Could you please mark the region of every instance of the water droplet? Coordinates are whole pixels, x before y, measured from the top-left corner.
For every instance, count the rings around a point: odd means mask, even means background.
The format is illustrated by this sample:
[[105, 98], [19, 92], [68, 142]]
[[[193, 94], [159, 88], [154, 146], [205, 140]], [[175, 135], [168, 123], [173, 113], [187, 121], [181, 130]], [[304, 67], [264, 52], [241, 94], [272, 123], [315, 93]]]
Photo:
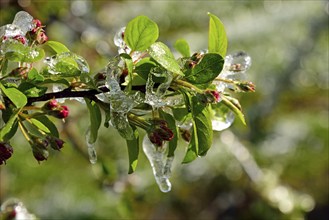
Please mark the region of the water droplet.
[[31, 31], [34, 27], [35, 26], [33, 22], [33, 17], [28, 13], [24, 11], [21, 11], [16, 14], [12, 24], [18, 26], [20, 28], [24, 35], [29, 31]]
[[243, 72], [249, 69], [251, 65], [251, 57], [245, 52], [242, 51], [232, 54], [226, 56], [225, 59], [224, 67], [228, 70], [234, 72], [238, 72], [243, 71]]
[[95, 147], [94, 148], [95, 143], [91, 141], [90, 134], [91, 136], [90, 132], [91, 134], [90, 129], [90, 127], [89, 127], [86, 132], [85, 138], [86, 138], [87, 149], [90, 163], [92, 164], [96, 164], [97, 160], [97, 153]]
[[156, 147], [152, 144], [147, 135], [146, 134], [143, 140], [143, 150], [149, 161], [151, 165], [154, 176], [157, 184], [162, 192], [169, 192], [171, 189], [171, 184], [169, 180], [169, 178], [171, 171], [171, 167], [173, 159], [173, 157], [167, 158], [167, 143], [163, 144], [165, 145], [161, 147]]
[[212, 118], [212, 126], [213, 130], [217, 131], [221, 131], [231, 126], [234, 121], [235, 117], [234, 113], [229, 109], [227, 108], [216, 108], [218, 109], [213, 109], [214, 114]]

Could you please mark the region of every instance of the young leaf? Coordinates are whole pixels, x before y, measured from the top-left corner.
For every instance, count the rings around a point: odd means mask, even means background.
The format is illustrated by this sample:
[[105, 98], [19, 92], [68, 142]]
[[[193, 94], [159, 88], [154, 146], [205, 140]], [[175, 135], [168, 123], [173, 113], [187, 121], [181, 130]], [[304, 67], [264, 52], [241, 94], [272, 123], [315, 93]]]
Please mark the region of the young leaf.
[[222, 70], [224, 62], [223, 58], [218, 54], [214, 53], [209, 53], [204, 55], [204, 56], [201, 60], [196, 66], [185, 73], [186, 77], [186, 80], [194, 84], [203, 84], [208, 83], [214, 80]]
[[133, 50], [131, 51], [143, 51], [145, 50], [157, 40], [159, 35], [158, 27], [156, 23], [145, 16], [138, 16], [129, 22], [126, 27], [124, 34], [124, 40], [128, 46]]
[[166, 45], [161, 42], [157, 42], [153, 44], [152, 44], [149, 49], [149, 53], [154, 60], [158, 62], [161, 66], [170, 71], [179, 75], [183, 75], [183, 74], [180, 69], [180, 67], [175, 58], [168, 47]]
[[101, 112], [98, 105], [93, 101], [88, 99], [89, 98], [85, 98], [85, 100], [87, 107], [89, 111], [90, 121], [90, 141], [89, 139], [90, 144], [95, 143], [96, 139], [97, 141], [98, 131], [101, 124]]
[[17, 108], [20, 108], [26, 105], [27, 103], [27, 98], [22, 92], [15, 88], [5, 88], [0, 82], [0, 88], [3, 92], [14, 104]]
[[172, 115], [167, 113], [163, 111], [160, 111], [160, 115], [168, 124], [169, 129], [173, 132], [174, 136], [172, 140], [168, 142], [169, 148], [167, 157], [172, 157], [174, 156], [174, 152], [177, 146], [178, 138], [178, 134], [177, 127], [175, 121], [175, 120]]
[[58, 138], [59, 137], [59, 133], [57, 128], [55, 124], [46, 116], [42, 115], [38, 115], [40, 116], [36, 116], [35, 119], [37, 120], [45, 126], [46, 126], [49, 131], [49, 133], [53, 136]]
[[44, 77], [34, 68], [28, 72], [28, 80], [37, 82], [41, 82], [44, 81]]
[[178, 52], [182, 54], [183, 57], [190, 57], [190, 48], [186, 40], [184, 39], [179, 39], [175, 42], [174, 47]]
[[[222, 97], [221, 95], [222, 101], [223, 105], [224, 104], [234, 112], [242, 122], [245, 126], [246, 124], [246, 123], [244, 115], [241, 110], [239, 106], [239, 103], [234, 103], [233, 100], [231, 100], [227, 97], [224, 95]], [[238, 100], [234, 99], [235, 102], [238, 102]]]
[[55, 54], [59, 54], [65, 52], [70, 52], [70, 51], [66, 46], [59, 42], [55, 41], [47, 41], [45, 45], [49, 46], [52, 49], [57, 53]]
[[44, 132], [49, 133], [50, 133], [50, 131], [47, 126], [46, 126], [41, 122], [38, 120], [34, 118], [31, 118], [30, 121], [39, 129]]
[[209, 53], [217, 53], [223, 57], [225, 57], [227, 49], [227, 45], [228, 45], [226, 33], [223, 23], [221, 22], [219, 18], [214, 15], [210, 13], [208, 13], [209, 17], [210, 17], [209, 24], [208, 47]]
[[[12, 113], [9, 119], [4, 126], [0, 130], [0, 140], [3, 141], [9, 140], [16, 132], [17, 128], [17, 118], [18, 114], [21, 110], [22, 109], [18, 109]], [[11, 135], [7, 135], [10, 134], [11, 132]]]
[[139, 135], [138, 131], [136, 127], [132, 126], [134, 135], [134, 138], [131, 140], [126, 140], [128, 149], [129, 163], [129, 169], [128, 174], [129, 174], [133, 173], [136, 169], [138, 161], [139, 149]]

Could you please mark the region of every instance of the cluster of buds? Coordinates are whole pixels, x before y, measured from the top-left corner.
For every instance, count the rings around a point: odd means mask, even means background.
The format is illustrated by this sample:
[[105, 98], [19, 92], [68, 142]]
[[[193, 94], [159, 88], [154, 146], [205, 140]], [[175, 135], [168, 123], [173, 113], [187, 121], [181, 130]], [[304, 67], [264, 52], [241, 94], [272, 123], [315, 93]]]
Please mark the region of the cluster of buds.
[[30, 68], [28, 67], [18, 67], [14, 69], [9, 73], [10, 76], [17, 77], [22, 77], [20, 78], [26, 79], [28, 75], [28, 73], [30, 70]]
[[11, 157], [13, 153], [13, 149], [11, 145], [8, 143], [4, 142], [0, 142], [0, 165], [3, 165], [1, 164], [6, 163], [6, 159], [7, 160]]
[[63, 105], [61, 105], [54, 99], [47, 102], [43, 105], [42, 110], [49, 115], [53, 116], [60, 119], [64, 119], [64, 118], [68, 117], [69, 113], [68, 107]]
[[35, 27], [29, 32], [32, 39], [36, 41], [39, 44], [43, 44], [48, 41], [48, 38], [46, 34], [45, 33], [44, 26], [42, 26], [41, 20], [35, 19], [33, 21]]
[[242, 82], [238, 82], [235, 84], [238, 90], [238, 91], [243, 92], [255, 92], [255, 86], [252, 82], [246, 81]]
[[58, 138], [53, 136], [48, 135], [43, 138], [32, 136], [30, 140], [30, 144], [32, 148], [32, 151], [35, 158], [38, 162], [42, 161], [47, 160], [48, 156], [49, 156], [48, 147], [49, 146], [53, 149], [58, 151], [63, 148], [64, 142], [64, 141]]
[[191, 68], [191, 69], [193, 68], [200, 62], [204, 55], [204, 53], [200, 52], [196, 53], [194, 53], [186, 62], [186, 64], [185, 64], [187, 68]]
[[150, 140], [154, 145], [159, 147], [163, 146], [164, 141], [169, 141], [173, 139], [174, 135], [171, 129], [168, 128], [168, 125], [166, 121], [161, 119], [153, 119], [152, 121], [152, 125], [150, 131], [148, 132], [148, 136]]

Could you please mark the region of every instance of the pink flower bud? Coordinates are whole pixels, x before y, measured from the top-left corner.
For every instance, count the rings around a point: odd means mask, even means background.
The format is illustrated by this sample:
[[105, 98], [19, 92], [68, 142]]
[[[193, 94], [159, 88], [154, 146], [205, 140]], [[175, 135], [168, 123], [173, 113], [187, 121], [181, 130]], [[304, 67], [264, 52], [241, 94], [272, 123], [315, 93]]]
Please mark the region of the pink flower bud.
[[27, 42], [26, 38], [24, 36], [20, 35], [17, 35], [12, 38], [14, 39], [22, 43], [22, 44], [26, 44]]
[[43, 44], [48, 41], [48, 37], [46, 35], [44, 31], [40, 31], [38, 32], [37, 33], [36, 40], [39, 44]]
[[40, 20], [36, 19], [34, 19], [33, 22], [34, 23], [36, 28], [42, 27], [41, 26], [42, 24]]
[[53, 99], [47, 102], [43, 105], [42, 110], [45, 111], [53, 110], [61, 106], [59, 104], [55, 99]]
[[207, 101], [205, 102], [210, 103], [219, 102], [221, 101], [220, 92], [219, 92], [215, 90], [207, 90], [206, 92], [205, 90], [205, 94]]

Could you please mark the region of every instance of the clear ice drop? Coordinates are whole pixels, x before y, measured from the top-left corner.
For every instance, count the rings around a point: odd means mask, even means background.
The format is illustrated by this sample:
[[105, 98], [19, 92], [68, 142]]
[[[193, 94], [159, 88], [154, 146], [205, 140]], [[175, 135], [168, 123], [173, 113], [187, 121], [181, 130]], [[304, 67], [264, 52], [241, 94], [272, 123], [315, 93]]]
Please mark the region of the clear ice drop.
[[35, 26], [33, 22], [33, 17], [28, 13], [24, 11], [21, 11], [16, 14], [12, 24], [18, 26], [20, 28], [24, 35], [29, 31], [31, 31], [34, 27]]
[[143, 150], [149, 161], [151, 165], [154, 176], [157, 184], [159, 188], [162, 192], [169, 192], [171, 189], [171, 182], [169, 181], [169, 177], [171, 172], [170, 169], [172, 164], [173, 158], [174, 157], [167, 158], [166, 143], [164, 146], [160, 147], [156, 147], [152, 144], [147, 135], [146, 134], [143, 140]]
[[94, 148], [95, 142], [92, 142], [90, 136], [91, 135], [90, 132], [90, 127], [89, 127], [86, 132], [86, 136], [85, 134], [86, 139], [87, 149], [90, 163], [92, 164], [96, 164], [97, 160], [97, 153], [95, 147]]
[[217, 131], [221, 131], [231, 126], [234, 121], [235, 117], [234, 113], [229, 109], [214, 109], [215, 113], [212, 118], [212, 126], [213, 130]]

